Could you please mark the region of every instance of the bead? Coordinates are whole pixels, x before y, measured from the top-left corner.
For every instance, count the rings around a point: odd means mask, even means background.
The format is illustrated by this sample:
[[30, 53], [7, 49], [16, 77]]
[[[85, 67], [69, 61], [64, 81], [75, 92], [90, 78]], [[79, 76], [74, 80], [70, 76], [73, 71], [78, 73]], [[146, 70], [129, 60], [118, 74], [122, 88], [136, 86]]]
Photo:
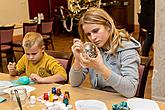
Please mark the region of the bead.
[[68, 97], [66, 98], [70, 99], [70, 96], [68, 91], [65, 91], [64, 97]]
[[60, 96], [61, 94], [61, 89], [59, 88], [57, 88], [56, 91], [57, 96]]
[[49, 101], [52, 102], [54, 101], [54, 94], [51, 93], [49, 97]]
[[54, 94], [55, 96], [56, 92], [56, 88], [54, 87], [52, 87], [52, 94]]
[[63, 101], [63, 102], [66, 106], [70, 103], [69, 102], [68, 98], [64, 98]]
[[43, 99], [47, 101], [48, 99], [49, 101], [49, 98], [48, 93], [44, 93]]

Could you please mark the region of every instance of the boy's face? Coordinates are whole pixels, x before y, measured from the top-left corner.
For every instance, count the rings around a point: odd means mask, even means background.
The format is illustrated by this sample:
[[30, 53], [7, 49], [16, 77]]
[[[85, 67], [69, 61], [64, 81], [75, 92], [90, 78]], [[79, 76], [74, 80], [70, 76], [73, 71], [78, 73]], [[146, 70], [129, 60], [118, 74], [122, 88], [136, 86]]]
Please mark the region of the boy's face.
[[43, 56], [44, 50], [44, 46], [41, 48], [40, 49], [37, 45], [33, 45], [30, 49], [25, 50], [25, 54], [26, 54], [28, 60], [32, 62], [34, 64], [38, 63], [41, 59]]

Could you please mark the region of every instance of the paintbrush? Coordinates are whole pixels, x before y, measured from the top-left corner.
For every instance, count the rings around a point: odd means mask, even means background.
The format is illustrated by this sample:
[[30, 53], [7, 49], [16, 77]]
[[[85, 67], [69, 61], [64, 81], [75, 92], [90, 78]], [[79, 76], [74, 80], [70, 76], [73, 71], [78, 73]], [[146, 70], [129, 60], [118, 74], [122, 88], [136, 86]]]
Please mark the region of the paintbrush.
[[17, 90], [14, 90], [17, 101], [18, 104], [20, 108], [20, 110], [22, 110], [22, 106], [20, 98]]

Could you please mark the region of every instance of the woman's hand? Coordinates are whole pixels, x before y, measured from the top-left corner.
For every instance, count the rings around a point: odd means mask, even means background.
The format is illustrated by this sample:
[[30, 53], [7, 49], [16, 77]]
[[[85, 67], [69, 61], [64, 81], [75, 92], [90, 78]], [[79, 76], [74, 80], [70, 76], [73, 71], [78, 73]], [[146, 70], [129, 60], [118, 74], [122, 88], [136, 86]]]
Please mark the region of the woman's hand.
[[80, 63], [84, 66], [88, 68], [93, 68], [94, 70], [99, 72], [103, 65], [104, 65], [102, 57], [98, 48], [96, 48], [97, 53], [97, 57], [95, 58], [91, 58], [88, 54], [84, 53], [81, 53], [80, 56]]
[[84, 53], [85, 54], [80, 54], [80, 61], [82, 65], [88, 68], [93, 68], [97, 73], [102, 74], [105, 80], [111, 75], [111, 70], [107, 67], [106, 66], [103, 61], [103, 59], [98, 48], [96, 48], [97, 54], [98, 54], [96, 58], [92, 58], [88, 56], [90, 55], [88, 55]]
[[75, 60], [79, 60], [80, 58], [80, 56], [79, 58], [80, 54], [83, 50], [83, 44], [80, 39], [75, 39], [73, 40], [72, 51], [74, 55], [75, 59]]

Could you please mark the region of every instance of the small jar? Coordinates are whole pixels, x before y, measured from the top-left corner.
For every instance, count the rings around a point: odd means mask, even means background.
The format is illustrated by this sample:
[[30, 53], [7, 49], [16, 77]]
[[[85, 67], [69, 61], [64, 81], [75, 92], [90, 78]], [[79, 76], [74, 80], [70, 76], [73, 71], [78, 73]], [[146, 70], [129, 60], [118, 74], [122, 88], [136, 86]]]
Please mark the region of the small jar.
[[85, 44], [84, 42], [84, 49], [85, 53], [89, 55], [89, 57], [94, 58], [96, 58], [98, 54], [97, 55], [96, 46], [95, 44], [90, 42], [86, 42]]

